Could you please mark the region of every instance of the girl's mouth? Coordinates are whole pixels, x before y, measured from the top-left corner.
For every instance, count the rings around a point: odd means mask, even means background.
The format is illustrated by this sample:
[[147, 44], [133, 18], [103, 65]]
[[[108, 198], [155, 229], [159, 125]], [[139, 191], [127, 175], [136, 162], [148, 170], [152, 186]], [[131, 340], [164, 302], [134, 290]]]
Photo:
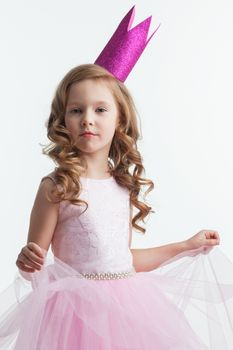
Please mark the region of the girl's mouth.
[[87, 137], [93, 137], [97, 135], [90, 133], [85, 133], [80, 136]]

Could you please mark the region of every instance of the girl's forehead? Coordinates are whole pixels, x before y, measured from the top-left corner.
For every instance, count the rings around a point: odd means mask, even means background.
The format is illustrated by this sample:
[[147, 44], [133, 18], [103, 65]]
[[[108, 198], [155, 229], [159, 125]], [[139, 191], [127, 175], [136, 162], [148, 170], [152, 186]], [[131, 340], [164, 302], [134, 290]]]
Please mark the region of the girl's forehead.
[[110, 84], [106, 81], [102, 80], [86, 79], [79, 82], [76, 82], [71, 85], [71, 89], [70, 90], [76, 91], [89, 90], [96, 89], [106, 91], [110, 91]]
[[115, 102], [114, 96], [109, 84], [103, 81], [97, 81], [89, 79], [85, 80], [75, 83], [72, 84], [69, 92], [68, 99], [68, 103], [84, 102], [86, 101], [90, 102], [91, 101], [96, 102], [100, 101], [108, 103], [112, 103]]

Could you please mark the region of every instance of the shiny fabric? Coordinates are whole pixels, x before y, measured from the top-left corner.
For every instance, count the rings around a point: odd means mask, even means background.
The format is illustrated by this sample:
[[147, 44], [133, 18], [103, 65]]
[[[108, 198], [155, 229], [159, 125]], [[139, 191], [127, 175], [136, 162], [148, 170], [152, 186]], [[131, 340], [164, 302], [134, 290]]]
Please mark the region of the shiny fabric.
[[131, 28], [134, 19], [135, 13], [135, 4], [121, 21], [116, 30], [106, 45], [97, 58], [94, 63], [99, 65], [106, 69], [116, 77], [120, 81], [124, 82], [133, 68], [150, 40], [160, 26], [160, 24], [147, 40], [147, 38], [151, 20], [152, 16], [149, 17], [137, 25], [133, 28]]

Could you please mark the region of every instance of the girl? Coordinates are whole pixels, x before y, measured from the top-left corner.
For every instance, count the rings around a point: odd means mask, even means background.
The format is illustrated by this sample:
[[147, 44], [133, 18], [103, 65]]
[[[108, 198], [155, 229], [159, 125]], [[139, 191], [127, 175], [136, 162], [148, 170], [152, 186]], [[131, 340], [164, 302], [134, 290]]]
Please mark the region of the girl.
[[[144, 232], [137, 222], [148, 215], [150, 208], [137, 198], [142, 185], [148, 184], [152, 187], [152, 181], [146, 180], [141, 176], [143, 169], [140, 153], [135, 146], [139, 134], [136, 121], [134, 105], [127, 88], [113, 77], [101, 67], [94, 64], [77, 66], [67, 74], [59, 85], [52, 103], [52, 109], [48, 123], [48, 137], [53, 142], [44, 152], [58, 163], [58, 167], [41, 181], [32, 210], [27, 244], [20, 253], [16, 263], [24, 277], [32, 283], [33, 291], [13, 310], [0, 327], [1, 335], [7, 335], [6, 343], [10, 338], [16, 349], [129, 349], [207, 349], [202, 339], [192, 328], [182, 312], [182, 302], [200, 297], [213, 299], [218, 296], [217, 286], [213, 284], [213, 292], [216, 296], [203, 296], [199, 291], [187, 291], [191, 287], [201, 287], [195, 277], [180, 278], [189, 270], [192, 274], [199, 267], [197, 257], [195, 269], [186, 265], [192, 265], [188, 260], [169, 271], [168, 275], [156, 273], [156, 269], [173, 257], [192, 256], [191, 252], [201, 256], [200, 248], [211, 248], [219, 243], [219, 233], [211, 230], [203, 230], [185, 241], [147, 249], [130, 249], [132, 227]], [[45, 265], [46, 254], [51, 243], [56, 262]], [[139, 214], [132, 216], [132, 205], [139, 209]], [[173, 301], [165, 296], [165, 292], [173, 292]], [[133, 165], [133, 176], [128, 170]], [[231, 285], [231, 295], [233, 295], [233, 285]]]
[[[225, 284], [218, 275], [218, 269], [233, 271], [231, 262], [224, 258], [219, 249], [212, 249], [221, 242], [218, 232], [211, 230], [203, 230], [184, 241], [146, 249], [131, 249], [132, 228], [144, 233], [145, 229], [139, 225], [151, 211], [151, 207], [138, 198], [144, 185], [149, 185], [147, 193], [153, 189], [153, 182], [143, 177], [144, 169], [140, 153], [136, 147], [139, 136], [135, 106], [127, 87], [106, 69], [96, 63], [81, 65], [70, 70], [59, 84], [52, 102], [47, 131], [51, 144], [44, 148], [44, 153], [53, 159], [56, 165], [55, 170], [41, 179], [31, 214], [27, 245], [21, 250], [16, 262], [19, 272], [14, 282], [1, 296], [1, 300], [10, 299], [0, 319], [0, 349], [41, 350], [118, 350], [187, 349], [191, 350], [212, 349], [229, 349], [233, 344], [233, 333], [230, 327], [232, 319], [233, 283]], [[50, 258], [47, 254], [50, 244], [54, 255]], [[134, 216], [133, 207], [139, 211]]]

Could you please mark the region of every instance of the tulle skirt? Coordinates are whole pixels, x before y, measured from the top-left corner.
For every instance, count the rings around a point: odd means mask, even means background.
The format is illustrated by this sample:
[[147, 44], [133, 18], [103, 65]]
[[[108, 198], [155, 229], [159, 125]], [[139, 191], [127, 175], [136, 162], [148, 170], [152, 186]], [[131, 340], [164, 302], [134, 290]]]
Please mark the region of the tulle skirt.
[[137, 272], [135, 275], [120, 279], [98, 280], [84, 278], [74, 269], [56, 257], [47, 255], [42, 269], [33, 273], [18, 271], [12, 283], [0, 295], [0, 349], [31, 350], [124, 350], [200, 350], [204, 349], [219, 350], [233, 350], [233, 264], [218, 247], [206, 249], [202, 248], [182, 253], [167, 261], [158, 268], [148, 272]]

